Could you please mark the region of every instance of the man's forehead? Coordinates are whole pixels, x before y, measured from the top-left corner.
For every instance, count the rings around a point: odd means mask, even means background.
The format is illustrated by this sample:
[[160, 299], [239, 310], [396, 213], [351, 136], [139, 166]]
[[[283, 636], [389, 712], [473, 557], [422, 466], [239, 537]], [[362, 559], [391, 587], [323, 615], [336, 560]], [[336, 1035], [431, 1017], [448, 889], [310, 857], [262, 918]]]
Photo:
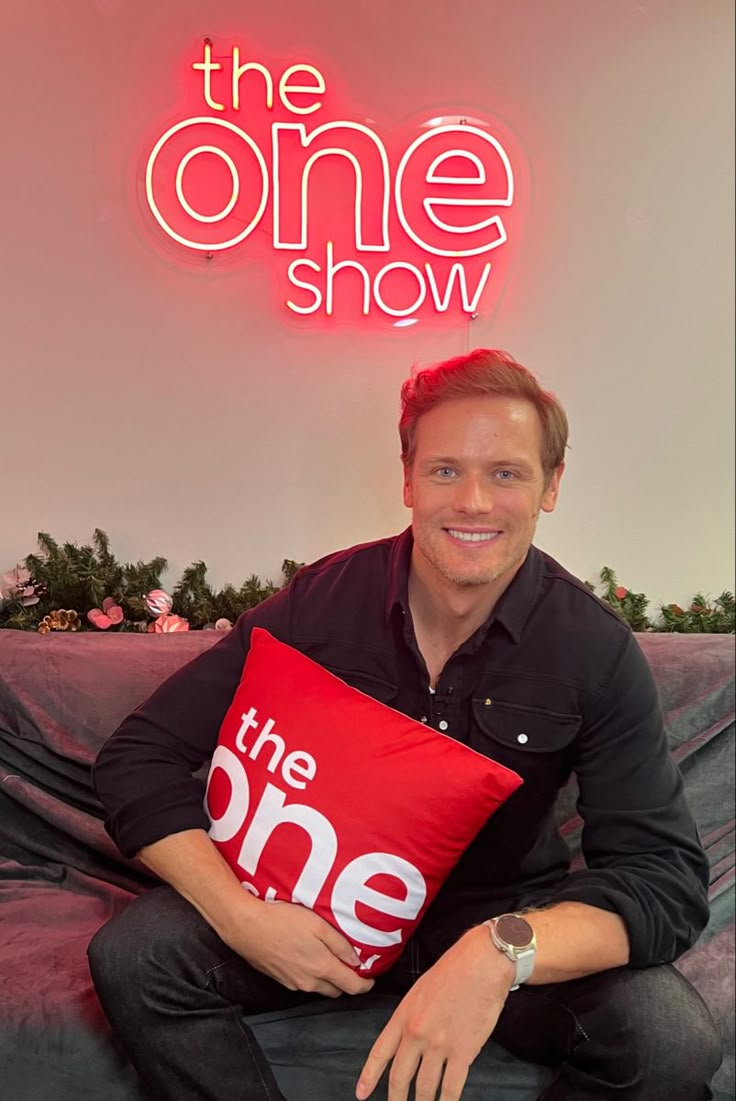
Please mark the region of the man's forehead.
[[428, 438], [444, 431], [477, 431], [481, 438], [487, 429], [497, 430], [508, 430], [521, 436], [528, 435], [530, 440], [539, 440], [543, 428], [538, 411], [532, 402], [522, 397], [492, 394], [446, 398], [418, 418], [415, 431], [417, 443], [422, 437]]

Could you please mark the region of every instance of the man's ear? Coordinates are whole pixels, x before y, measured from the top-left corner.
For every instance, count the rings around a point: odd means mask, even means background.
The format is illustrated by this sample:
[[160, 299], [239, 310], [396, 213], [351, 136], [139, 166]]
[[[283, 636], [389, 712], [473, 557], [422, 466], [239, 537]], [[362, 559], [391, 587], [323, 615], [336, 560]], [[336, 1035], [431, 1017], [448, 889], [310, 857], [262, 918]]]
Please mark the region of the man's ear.
[[557, 504], [561, 479], [565, 469], [565, 464], [563, 461], [554, 471], [548, 483], [544, 493], [540, 507], [542, 511], [549, 513], [553, 512]]
[[411, 467], [404, 463], [403, 470], [403, 502], [405, 506], [410, 509], [413, 507], [413, 496], [411, 484]]

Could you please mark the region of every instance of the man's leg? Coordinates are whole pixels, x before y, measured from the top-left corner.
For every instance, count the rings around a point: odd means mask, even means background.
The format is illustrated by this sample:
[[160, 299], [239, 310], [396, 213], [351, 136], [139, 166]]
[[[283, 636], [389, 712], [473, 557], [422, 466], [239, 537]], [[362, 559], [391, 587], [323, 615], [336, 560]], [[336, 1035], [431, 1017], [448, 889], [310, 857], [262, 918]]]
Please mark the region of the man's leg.
[[105, 1013], [151, 1098], [163, 1101], [284, 1101], [267, 1062], [241, 1015], [285, 1008], [311, 1000], [315, 996], [291, 991], [257, 971], [225, 945], [194, 908], [172, 888], [162, 887], [147, 891], [103, 927], [91, 941], [88, 952], [93, 981]]
[[523, 987], [509, 996], [492, 1038], [522, 1059], [550, 1065], [561, 1064], [559, 1076], [539, 1101], [625, 1101], [706, 1101], [712, 1097], [707, 1085], [721, 1062], [720, 1040], [710, 1013], [695, 989], [671, 966], [661, 966], [645, 970], [615, 969], [568, 983]]

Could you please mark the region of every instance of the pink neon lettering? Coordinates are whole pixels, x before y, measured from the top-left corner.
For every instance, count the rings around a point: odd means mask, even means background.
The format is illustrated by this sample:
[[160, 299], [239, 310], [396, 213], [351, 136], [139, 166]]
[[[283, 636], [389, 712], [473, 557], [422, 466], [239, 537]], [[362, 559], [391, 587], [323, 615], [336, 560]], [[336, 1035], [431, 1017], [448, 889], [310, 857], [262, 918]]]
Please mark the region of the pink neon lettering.
[[355, 172], [354, 229], [354, 246], [361, 251], [388, 251], [389, 170], [387, 154], [382, 142], [368, 127], [350, 123], [331, 123], [317, 128], [308, 135], [304, 124], [275, 124], [272, 129], [273, 139], [273, 158], [274, 248], [305, 250], [308, 244], [308, 212], [309, 178], [316, 161], [326, 156], [339, 156], [348, 160]]
[[278, 77], [268, 65], [250, 58], [242, 60], [240, 46], [221, 51], [206, 39], [199, 59], [191, 63], [209, 114], [188, 117], [169, 127], [153, 146], [146, 163], [145, 188], [149, 208], [160, 229], [186, 249], [212, 254], [247, 244], [259, 228], [256, 254], [261, 255], [264, 229], [274, 251], [301, 254], [283, 259], [284, 305], [293, 315], [378, 314], [404, 323], [425, 313], [475, 315], [504, 267], [505, 257], [491, 266], [484, 254], [502, 255], [515, 221], [515, 175], [506, 147], [496, 135], [479, 125], [434, 119], [398, 149], [367, 124], [343, 118], [320, 123], [290, 120], [320, 113], [332, 100], [323, 74], [305, 61], [286, 67]]
[[[488, 214], [491, 208], [510, 205], [513, 200], [513, 178], [507, 156], [495, 138], [474, 127], [450, 126], [429, 132], [412, 143], [404, 155], [397, 171], [395, 187], [396, 207], [402, 226], [410, 237], [423, 248], [435, 254], [456, 257], [476, 255], [497, 247], [506, 241], [506, 232], [500, 214]], [[454, 160], [472, 163], [476, 170], [476, 176], [461, 175], [437, 175], [438, 162], [445, 163]], [[407, 201], [407, 195], [432, 181], [438, 190], [422, 199], [421, 210]], [[486, 213], [486, 217], [480, 220], [451, 222], [437, 213], [448, 214], [452, 208], [459, 214], [466, 212]], [[471, 198], [452, 195], [459, 188], [476, 187], [480, 189], [489, 180], [487, 193]], [[491, 231], [479, 242], [475, 241], [463, 248], [459, 235], [480, 233], [484, 228]], [[455, 149], [442, 151], [440, 144], [450, 134], [456, 143]], [[427, 160], [434, 155], [432, 162], [427, 168]]]

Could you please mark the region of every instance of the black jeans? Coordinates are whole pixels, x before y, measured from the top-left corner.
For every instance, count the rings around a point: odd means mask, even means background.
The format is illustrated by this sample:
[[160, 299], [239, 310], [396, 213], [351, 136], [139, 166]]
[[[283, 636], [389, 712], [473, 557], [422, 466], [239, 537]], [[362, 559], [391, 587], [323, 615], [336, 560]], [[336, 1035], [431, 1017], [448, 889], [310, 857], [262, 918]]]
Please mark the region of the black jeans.
[[[90, 968], [102, 1006], [150, 1096], [159, 1101], [284, 1101], [270, 1068], [242, 1016], [304, 1004], [311, 996], [289, 991], [251, 967], [224, 944], [190, 904], [169, 887], [160, 887], [143, 894], [97, 933], [89, 947]], [[670, 966], [640, 971], [618, 969], [568, 983], [522, 988], [509, 996], [492, 1037], [519, 1058], [560, 1067], [557, 1079], [543, 1094], [544, 1101], [586, 1101], [611, 1098], [620, 1101], [704, 1101], [711, 1097], [707, 1084], [720, 1062], [720, 1044], [711, 1016], [696, 991]], [[415, 977], [403, 959], [376, 985], [403, 994]]]

